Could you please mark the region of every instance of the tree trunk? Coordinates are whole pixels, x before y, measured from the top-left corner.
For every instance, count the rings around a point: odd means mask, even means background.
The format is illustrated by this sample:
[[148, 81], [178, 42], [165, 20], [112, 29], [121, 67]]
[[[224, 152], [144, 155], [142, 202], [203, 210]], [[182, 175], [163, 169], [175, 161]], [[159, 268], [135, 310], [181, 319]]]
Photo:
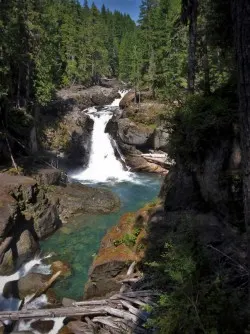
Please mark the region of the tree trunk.
[[249, 311], [250, 309], [250, 5], [249, 0], [232, 0], [232, 13], [234, 28], [235, 40], [235, 44], [237, 60], [238, 84], [239, 106], [240, 125], [241, 135], [242, 158], [243, 162], [243, 181], [244, 203], [244, 210], [245, 224], [248, 242], [247, 258], [248, 264], [248, 283]]
[[194, 93], [195, 82], [196, 66], [196, 51], [197, 31], [197, 16], [198, 4], [198, 0], [192, 0], [190, 6], [191, 11], [189, 19], [189, 37], [188, 58], [188, 90], [190, 93]]
[[203, 59], [202, 64], [203, 62], [204, 78], [204, 93], [206, 96], [210, 95], [211, 92], [210, 87], [210, 70], [209, 63], [208, 52], [207, 37], [205, 33], [202, 43], [203, 53]]

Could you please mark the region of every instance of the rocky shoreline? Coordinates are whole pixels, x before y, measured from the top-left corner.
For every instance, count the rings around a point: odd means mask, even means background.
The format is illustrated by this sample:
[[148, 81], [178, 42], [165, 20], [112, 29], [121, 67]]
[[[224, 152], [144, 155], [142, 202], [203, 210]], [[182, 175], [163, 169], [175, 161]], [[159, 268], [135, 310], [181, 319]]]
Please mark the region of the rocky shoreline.
[[[155, 101], [148, 100], [147, 94], [142, 95], [139, 103], [135, 93], [129, 91], [120, 102], [120, 109], [108, 123], [105, 130], [115, 141], [114, 149], [117, 150], [117, 147], [125, 159], [126, 165], [130, 167], [132, 171], [139, 172], [149, 172], [163, 174], [167, 174], [169, 169], [174, 163], [169, 159], [167, 154], [168, 150], [168, 139], [169, 135], [165, 127], [165, 123], [162, 119], [165, 112], [165, 106]], [[150, 160], [145, 157], [144, 153], [156, 154], [160, 154], [164, 157], [162, 161], [158, 161], [153, 159]]]
[[[0, 275], [10, 275], [15, 271], [24, 263], [33, 258], [35, 253], [39, 250], [39, 241], [47, 237], [56, 231], [63, 224], [68, 222], [69, 218], [76, 214], [83, 213], [91, 213], [100, 214], [109, 213], [119, 209], [120, 203], [119, 198], [108, 190], [89, 187], [78, 184], [74, 184], [60, 185], [60, 179], [61, 171], [52, 169], [43, 169], [35, 175], [39, 182], [33, 178], [24, 176], [12, 176], [6, 173], [0, 175], [1, 190], [0, 195], [0, 220], [1, 254]], [[8, 244], [5, 240], [9, 240]]]
[[[77, 214], [104, 214], [116, 211], [120, 206], [120, 199], [110, 191], [104, 189], [89, 187], [75, 183], [68, 183], [63, 172], [55, 167], [51, 168], [45, 166], [49, 164], [61, 167], [66, 171], [70, 168], [83, 166], [87, 164], [89, 157], [93, 122], [84, 110], [90, 106], [109, 104], [117, 97], [118, 87], [92, 87], [86, 90], [81, 87], [75, 87], [70, 90], [58, 92], [56, 100], [39, 113], [40, 123], [37, 129], [38, 139], [37, 146], [39, 150], [30, 157], [17, 159], [18, 165], [22, 167], [18, 172], [24, 175], [14, 175], [16, 171], [3, 168], [0, 177], [1, 188], [0, 193], [0, 275], [9, 275], [14, 273], [25, 263], [33, 258], [40, 250], [39, 241], [45, 239], [69, 221], [71, 217]], [[162, 143], [165, 139], [166, 134], [159, 135], [161, 128], [151, 128], [129, 118], [129, 105], [119, 115], [115, 115], [108, 125], [106, 130], [117, 143], [114, 148], [124, 155], [127, 165], [134, 171], [152, 172], [166, 174], [168, 170], [160, 164], [147, 161], [142, 154], [151, 150], [164, 150]], [[132, 248], [124, 243], [117, 245], [104, 239], [99, 252], [109, 253], [110, 249], [115, 249], [115, 252], [111, 251], [114, 257], [113, 261], [94, 263], [90, 271], [89, 281], [85, 290], [86, 298], [102, 297], [119, 291], [129, 266], [134, 261], [138, 262], [144, 245], [135, 243]], [[2, 295], [7, 298], [11, 297], [21, 299], [41, 289], [51, 276], [35, 273], [31, 273], [17, 281], [7, 283]], [[129, 231], [122, 233], [133, 235], [135, 229], [139, 229], [135, 239], [142, 240], [145, 232], [140, 224], [139, 228], [135, 226], [138, 222], [137, 216]], [[52, 264], [52, 270], [55, 266], [64, 275], [70, 275], [70, 265], [57, 261]], [[53, 290], [49, 289], [47, 293], [48, 300], [54, 305], [58, 303]], [[114, 259], [116, 251], [118, 251], [119, 260]], [[121, 248], [126, 254], [123, 261]], [[147, 212], [142, 210], [141, 214], [147, 216]], [[121, 221], [127, 221], [125, 216]], [[128, 252], [131, 256], [128, 261]]]

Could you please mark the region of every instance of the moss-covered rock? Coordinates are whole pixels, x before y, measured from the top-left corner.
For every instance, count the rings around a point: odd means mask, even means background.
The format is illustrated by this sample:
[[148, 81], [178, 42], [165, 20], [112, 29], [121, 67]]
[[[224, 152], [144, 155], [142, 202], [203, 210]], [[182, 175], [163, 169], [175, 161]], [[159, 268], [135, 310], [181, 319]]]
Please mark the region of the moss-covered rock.
[[122, 286], [122, 281], [126, 276], [130, 264], [135, 261], [140, 262], [144, 254], [147, 245], [145, 243], [148, 223], [154, 211], [161, 206], [160, 200], [147, 205], [136, 213], [127, 213], [122, 216], [118, 224], [109, 230], [102, 240], [98, 254], [95, 258], [89, 273], [89, 280], [85, 287], [85, 292], [84, 297], [88, 299], [107, 296], [119, 291]]

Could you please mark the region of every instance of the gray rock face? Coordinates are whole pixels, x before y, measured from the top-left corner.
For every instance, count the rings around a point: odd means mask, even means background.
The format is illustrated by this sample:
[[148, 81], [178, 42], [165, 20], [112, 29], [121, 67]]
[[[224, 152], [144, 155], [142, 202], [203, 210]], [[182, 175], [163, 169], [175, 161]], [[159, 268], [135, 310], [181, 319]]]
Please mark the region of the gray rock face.
[[61, 220], [60, 220], [58, 211], [56, 205], [47, 204], [42, 207], [41, 211], [36, 212], [35, 215], [37, 215], [34, 220], [34, 229], [39, 239], [42, 239], [50, 235], [57, 229], [61, 226]]
[[123, 98], [120, 102], [119, 106], [121, 109], [125, 109], [127, 107], [136, 100], [136, 96], [134, 92], [128, 92]]
[[44, 185], [59, 185], [61, 181], [62, 177], [62, 173], [59, 169], [49, 168], [41, 168], [43, 169], [39, 169], [37, 173], [34, 175], [33, 175], [39, 184]]
[[85, 287], [84, 295], [85, 299], [90, 299], [94, 297], [103, 297], [107, 296], [111, 293], [114, 293], [119, 291], [123, 283], [115, 281], [116, 276], [126, 273], [128, 267], [124, 261], [113, 261], [97, 266], [95, 266], [89, 275], [89, 280]]
[[[199, 164], [194, 162], [184, 166], [181, 162], [181, 157], [179, 157], [179, 161], [177, 165], [171, 169], [169, 174], [166, 178], [162, 188], [161, 193], [165, 198], [165, 204], [166, 210], [184, 210], [201, 208], [204, 210], [213, 210], [219, 212], [227, 217], [231, 209], [231, 204], [238, 196], [238, 201], [240, 202], [241, 185], [237, 177], [237, 171], [230, 158], [234, 152], [234, 148], [229, 141], [223, 140], [219, 146], [213, 148], [213, 150], [207, 150], [204, 156], [203, 162]], [[238, 210], [241, 210], [239, 205]], [[231, 170], [231, 165], [233, 169]]]
[[166, 177], [161, 192], [165, 198], [165, 205], [166, 211], [171, 210], [171, 211], [191, 209], [195, 208], [199, 204], [201, 200], [199, 189], [196, 185], [194, 181], [194, 175], [183, 167], [177, 167], [179, 168], [174, 167], [169, 173]]
[[19, 298], [22, 299], [29, 295], [31, 295], [41, 289], [48, 280], [49, 278], [49, 276], [36, 273], [30, 273], [24, 277], [20, 278], [20, 279], [18, 282], [18, 286]]
[[216, 206], [219, 211], [227, 212], [227, 205], [229, 198], [228, 196], [229, 192], [229, 185], [227, 179], [224, 177], [223, 179], [222, 173], [226, 161], [228, 156], [230, 156], [229, 146], [229, 142], [225, 142], [220, 146], [215, 149], [215, 150], [208, 152], [204, 162], [202, 170], [197, 169], [196, 175], [202, 197], [206, 203], [208, 203], [211, 207]]
[[0, 275], [9, 275], [12, 273], [24, 263], [28, 261], [33, 258], [35, 253], [39, 250], [39, 244], [32, 234], [29, 230], [25, 230], [16, 236], [10, 246], [10, 249], [5, 252], [3, 258], [2, 262], [0, 266]]
[[149, 145], [150, 138], [155, 130], [149, 128], [145, 126], [139, 126], [128, 119], [124, 118], [126, 119], [122, 119], [118, 120], [118, 135], [121, 141], [126, 144], [135, 146], [137, 148], [147, 148]]
[[[5, 275], [9, 275], [19, 268], [23, 263], [31, 259], [39, 248], [38, 240], [47, 236], [56, 230], [61, 224], [56, 203], [52, 200], [48, 199], [43, 189], [40, 188], [34, 179], [22, 176], [13, 176], [6, 174], [0, 174], [0, 181], [1, 185], [0, 194], [0, 231], [2, 242], [0, 269], [0, 274]], [[5, 240], [10, 240], [5, 246]]]
[[73, 167], [86, 165], [89, 159], [91, 143], [91, 136], [94, 122], [89, 116], [82, 112], [78, 112], [73, 119], [71, 114], [67, 118], [67, 122], [71, 139], [68, 147], [65, 152], [67, 159], [68, 165]]
[[152, 138], [152, 143], [153, 149], [157, 150], [161, 150], [165, 152], [169, 151], [168, 150], [168, 146], [169, 134], [164, 128], [156, 128], [154, 132]]
[[69, 184], [65, 187], [54, 187], [53, 191], [49, 196], [58, 202], [60, 217], [63, 221], [63, 222], [67, 222], [69, 218], [75, 214], [79, 213], [102, 214], [113, 212], [117, 210], [120, 206], [120, 202], [119, 198], [110, 191], [105, 189], [88, 187], [80, 184]]
[[108, 123], [105, 130], [116, 142], [121, 152], [125, 156], [126, 164], [134, 171], [141, 171], [145, 172], [162, 173], [164, 174], [168, 171], [160, 165], [152, 162], [148, 162], [146, 159], [141, 156], [142, 152], [146, 152], [150, 150], [158, 149], [159, 148], [167, 150], [167, 142], [166, 138], [168, 137], [167, 133], [163, 130], [159, 130], [133, 122], [127, 118], [122, 118], [123, 114], [118, 114], [113, 117]]

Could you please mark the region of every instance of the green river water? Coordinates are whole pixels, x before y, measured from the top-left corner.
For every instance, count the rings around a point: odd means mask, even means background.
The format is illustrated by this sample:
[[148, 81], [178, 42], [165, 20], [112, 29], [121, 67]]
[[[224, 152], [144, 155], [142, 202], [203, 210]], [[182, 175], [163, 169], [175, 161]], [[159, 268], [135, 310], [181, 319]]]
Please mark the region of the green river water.
[[120, 217], [126, 212], [136, 211], [146, 203], [156, 198], [160, 190], [160, 186], [162, 181], [162, 177], [151, 174], [138, 174], [133, 182], [124, 182], [113, 184], [107, 184], [103, 186], [113, 191], [120, 197], [121, 203], [121, 208], [118, 212], [106, 215], [83, 215], [75, 217], [74, 220], [65, 225], [49, 238], [41, 243], [41, 248], [44, 253], [55, 253], [55, 259], [69, 263], [72, 269], [72, 276], [61, 280], [55, 285], [55, 290], [59, 298], [66, 297], [80, 300], [83, 296], [85, 283], [87, 282], [88, 272], [94, 257], [98, 251], [101, 240], [109, 228], [118, 223]]

